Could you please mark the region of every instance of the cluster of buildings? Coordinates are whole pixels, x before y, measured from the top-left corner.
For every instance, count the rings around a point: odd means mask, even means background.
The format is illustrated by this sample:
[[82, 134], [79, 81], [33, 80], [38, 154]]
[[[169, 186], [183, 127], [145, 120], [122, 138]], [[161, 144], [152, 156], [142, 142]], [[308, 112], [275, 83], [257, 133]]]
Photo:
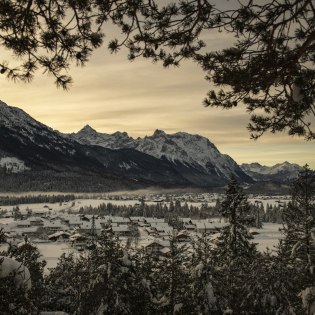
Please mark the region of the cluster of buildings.
[[[78, 249], [82, 249], [87, 241], [100, 235], [102, 231], [111, 232], [122, 240], [130, 238], [137, 239], [139, 246], [145, 246], [149, 251], [163, 255], [167, 255], [169, 251], [169, 235], [176, 235], [179, 242], [190, 242], [194, 236], [199, 233], [215, 234], [227, 223], [215, 222], [211, 222], [208, 220], [193, 220], [189, 218], [178, 218], [181, 222], [182, 230], [174, 232], [174, 228], [167, 223], [164, 218], [140, 217], [98, 216], [57, 212], [53, 214], [44, 210], [39, 211], [32, 211], [31, 215], [26, 215], [24, 219], [18, 220], [12, 220], [6, 223], [0, 223], [0, 228], [4, 232], [8, 242], [18, 242], [26, 236], [33, 242], [69, 242]], [[11, 217], [8, 214], [6, 220]]]
[[218, 193], [190, 193], [171, 193], [155, 194], [137, 195], [139, 194], [128, 195], [118, 194], [120, 195], [111, 194], [107, 194], [103, 197], [109, 200], [143, 200], [148, 202], [152, 202], [169, 201], [174, 200], [172, 201], [178, 200], [182, 202], [214, 202], [218, 199], [219, 195]]

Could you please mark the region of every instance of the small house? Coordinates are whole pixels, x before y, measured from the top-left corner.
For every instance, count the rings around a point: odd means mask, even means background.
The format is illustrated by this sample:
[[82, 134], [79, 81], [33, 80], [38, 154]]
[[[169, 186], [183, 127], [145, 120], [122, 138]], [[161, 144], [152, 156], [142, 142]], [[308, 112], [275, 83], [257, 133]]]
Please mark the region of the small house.
[[114, 234], [118, 236], [129, 236], [131, 231], [130, 230], [129, 226], [127, 225], [120, 225], [116, 226], [112, 226], [111, 229]]

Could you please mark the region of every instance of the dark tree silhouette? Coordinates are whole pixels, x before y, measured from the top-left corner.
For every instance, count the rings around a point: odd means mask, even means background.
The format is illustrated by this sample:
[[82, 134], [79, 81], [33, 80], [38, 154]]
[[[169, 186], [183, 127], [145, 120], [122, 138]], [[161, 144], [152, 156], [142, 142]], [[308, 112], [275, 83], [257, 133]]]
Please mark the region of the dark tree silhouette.
[[[172, 65], [177, 66], [183, 59], [191, 59], [197, 62], [207, 74], [206, 79], [217, 88], [209, 91], [208, 95], [204, 102], [205, 106], [229, 109], [238, 106], [244, 106], [252, 115], [248, 128], [252, 134], [252, 138], [256, 139], [266, 131], [277, 132], [286, 130], [291, 135], [303, 136], [309, 140], [315, 137], [311, 122], [315, 115], [314, 99], [315, 95], [315, 72], [314, 68], [315, 38], [315, 22], [314, 18], [315, 6], [312, 0], [287, 0], [271, 1], [246, 0], [230, 3], [228, 9], [222, 9], [222, 2], [203, 0], [177, 0], [162, 2], [155, 0], [107, 0], [78, 1], [36, 0], [8, 1], [0, 1], [0, 45], [10, 50], [21, 62], [20, 66], [15, 68], [4, 62], [0, 64], [0, 72], [13, 79], [31, 80], [37, 67], [56, 76], [56, 85], [67, 88], [72, 79], [64, 74], [73, 61], [83, 65], [88, 59], [91, 52], [102, 44], [104, 25], [109, 22], [119, 27], [122, 33], [118, 38], [111, 41], [108, 46], [111, 52], [116, 52], [122, 47], [127, 47], [129, 51], [128, 59], [133, 60], [139, 56], [162, 62], [167, 67]], [[209, 51], [203, 38], [215, 30], [228, 33], [236, 39], [234, 45], [221, 51]]]

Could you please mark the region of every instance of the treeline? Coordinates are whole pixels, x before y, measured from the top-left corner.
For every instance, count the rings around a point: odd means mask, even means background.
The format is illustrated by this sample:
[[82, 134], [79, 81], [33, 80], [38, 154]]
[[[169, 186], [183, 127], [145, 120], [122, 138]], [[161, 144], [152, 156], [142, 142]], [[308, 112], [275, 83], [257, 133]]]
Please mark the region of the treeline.
[[143, 217], [147, 217], [166, 218], [170, 216], [175, 217], [188, 217], [194, 219], [203, 219], [219, 215], [218, 209], [219, 210], [218, 206], [213, 207], [203, 204], [199, 207], [191, 205], [189, 206], [186, 202], [181, 204], [179, 200], [174, 201], [176, 202], [171, 201], [169, 204], [165, 203], [148, 204], [143, 201], [138, 204], [134, 205], [117, 205], [110, 203], [103, 203], [96, 207], [88, 206], [90, 207], [81, 207], [78, 211], [82, 214], [93, 214], [103, 216], [110, 215], [126, 217], [137, 216]]
[[[210, 206], [206, 203], [202, 204], [200, 207], [188, 204], [187, 202], [181, 203], [178, 199], [175, 202], [165, 203], [148, 204], [143, 201], [135, 205], [117, 205], [110, 203], [103, 203], [96, 207], [89, 206], [80, 208], [78, 213], [85, 214], [92, 214], [102, 216], [114, 215], [115, 216], [130, 217], [134, 216], [147, 217], [165, 218], [165, 219], [177, 217], [184, 217], [194, 219], [204, 219], [221, 216], [220, 211], [221, 204], [218, 199], [214, 206]], [[263, 205], [258, 206], [254, 205], [250, 205], [249, 217], [250, 216], [261, 222], [278, 223], [283, 223], [282, 214], [286, 207], [286, 204], [283, 207], [268, 205], [268, 203], [265, 210]]]
[[266, 208], [264, 211], [264, 213], [261, 213], [263, 222], [275, 223], [282, 224], [283, 222], [283, 213], [285, 213], [287, 208], [287, 206], [285, 203], [283, 206], [275, 205], [274, 206], [270, 205], [267, 204]]
[[0, 179], [0, 192], [14, 192], [37, 191], [41, 191], [46, 192], [51, 191], [70, 192], [96, 192], [128, 190], [143, 188], [142, 183], [132, 182], [125, 179], [106, 176], [101, 176], [88, 172], [86, 174], [78, 173], [71, 171], [62, 171], [62, 172], [44, 170], [42, 171], [29, 171], [21, 173], [9, 174], [1, 174]]
[[55, 203], [66, 202], [70, 201], [75, 200], [76, 196], [72, 194], [62, 195], [50, 195], [42, 194], [40, 195], [36, 195], [14, 196], [0, 196], [0, 205], [4, 206], [9, 205], [29, 204], [36, 203]]

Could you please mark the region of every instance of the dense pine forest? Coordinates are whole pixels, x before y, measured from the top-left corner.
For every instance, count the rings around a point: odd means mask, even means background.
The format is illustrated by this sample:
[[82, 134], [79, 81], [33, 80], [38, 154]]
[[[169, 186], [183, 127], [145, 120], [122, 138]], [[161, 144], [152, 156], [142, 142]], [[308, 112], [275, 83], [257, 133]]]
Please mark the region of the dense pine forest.
[[73, 200], [75, 200], [75, 195], [71, 194], [63, 195], [64, 194], [53, 195], [49, 195], [43, 194], [41, 195], [36, 195], [14, 196], [0, 196], [0, 203], [2, 206], [9, 205], [29, 204], [36, 203], [54, 203], [67, 202]]

